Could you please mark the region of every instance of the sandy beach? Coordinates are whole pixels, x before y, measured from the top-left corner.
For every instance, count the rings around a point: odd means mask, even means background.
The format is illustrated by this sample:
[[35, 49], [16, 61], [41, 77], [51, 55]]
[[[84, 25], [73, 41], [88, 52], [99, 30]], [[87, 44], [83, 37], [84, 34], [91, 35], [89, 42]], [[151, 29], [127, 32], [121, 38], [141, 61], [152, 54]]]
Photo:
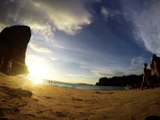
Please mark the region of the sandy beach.
[[7, 120], [152, 120], [152, 118], [160, 117], [160, 88], [141, 90], [141, 91], [137, 89], [133, 90], [111, 91], [84, 90], [73, 89], [69, 88], [65, 88], [41, 84], [34, 84], [30, 81], [25, 80], [19, 77], [4, 76], [6, 75], [0, 73], [0, 119]]

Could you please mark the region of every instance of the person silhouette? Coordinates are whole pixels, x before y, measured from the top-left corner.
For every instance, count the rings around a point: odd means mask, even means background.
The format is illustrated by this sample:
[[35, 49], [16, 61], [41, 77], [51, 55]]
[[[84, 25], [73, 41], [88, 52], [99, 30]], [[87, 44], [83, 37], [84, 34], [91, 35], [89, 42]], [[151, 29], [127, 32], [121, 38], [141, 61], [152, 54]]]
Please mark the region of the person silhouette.
[[147, 86], [147, 87], [151, 87], [150, 81], [151, 75], [151, 70], [146, 67], [148, 66], [147, 63], [144, 63], [143, 76], [143, 78], [140, 88], [141, 91], [143, 88], [145, 83]]

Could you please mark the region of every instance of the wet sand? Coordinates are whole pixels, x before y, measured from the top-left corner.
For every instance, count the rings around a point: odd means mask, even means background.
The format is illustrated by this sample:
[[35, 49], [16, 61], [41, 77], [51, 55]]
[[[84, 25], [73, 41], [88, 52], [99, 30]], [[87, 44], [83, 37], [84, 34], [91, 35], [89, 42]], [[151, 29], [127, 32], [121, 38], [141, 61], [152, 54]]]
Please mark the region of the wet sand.
[[69, 88], [64, 88], [55, 86], [51, 86], [42, 84], [34, 84], [30, 81], [17, 77], [11, 77], [0, 74], [0, 119], [9, 120], [69, 120], [152, 120], [149, 118], [160, 117], [160, 88], [141, 90], [141, 91], [137, 89], [133, 90], [111, 91], [84, 90], [73, 89]]

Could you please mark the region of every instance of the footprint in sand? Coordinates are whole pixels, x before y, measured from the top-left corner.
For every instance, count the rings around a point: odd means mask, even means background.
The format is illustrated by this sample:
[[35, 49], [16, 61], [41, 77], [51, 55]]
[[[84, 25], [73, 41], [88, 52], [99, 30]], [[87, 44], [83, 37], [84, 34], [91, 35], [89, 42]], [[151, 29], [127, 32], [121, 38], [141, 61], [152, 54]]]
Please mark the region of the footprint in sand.
[[8, 108], [0, 108], [0, 120], [2, 116], [3, 117], [7, 114], [15, 114], [16, 112], [16, 114], [20, 112], [21, 111], [17, 108], [19, 107], [12, 107]]
[[13, 97], [29, 97], [29, 98], [33, 95], [31, 91], [25, 90], [20, 89], [22, 88], [11, 88], [4, 86], [0, 86], [0, 91], [4, 92], [4, 93], [9, 95]]
[[67, 117], [67, 113], [59, 111], [56, 111], [54, 114], [58, 117]]
[[[32, 92], [27, 90], [23, 90], [20, 88], [11, 88], [4, 86], [0, 86], [0, 89], [1, 93], [4, 93], [6, 97], [1, 98], [0, 101], [1, 101], [0, 108], [0, 120], [5, 119], [9, 119], [4, 117], [7, 115], [20, 115], [20, 108], [25, 106], [26, 104], [27, 106], [27, 103], [23, 97], [26, 97], [31, 98], [32, 94]], [[6, 104], [1, 104], [4, 103]]]
[[72, 100], [75, 101], [83, 101], [83, 99], [78, 98], [74, 98], [73, 96]]
[[54, 97], [44, 96], [44, 98], [49, 99], [56, 99]]
[[97, 94], [113, 94], [115, 92], [107, 92], [109, 91], [105, 92], [107, 91], [103, 92], [105, 91], [99, 92], [101, 91], [96, 91]]

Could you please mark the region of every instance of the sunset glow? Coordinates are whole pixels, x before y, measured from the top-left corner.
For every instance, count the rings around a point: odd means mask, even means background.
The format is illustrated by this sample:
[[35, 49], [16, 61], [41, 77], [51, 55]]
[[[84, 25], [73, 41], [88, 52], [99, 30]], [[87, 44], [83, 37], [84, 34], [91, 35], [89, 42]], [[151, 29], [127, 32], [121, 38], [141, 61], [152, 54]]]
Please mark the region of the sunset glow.
[[49, 68], [45, 61], [44, 61], [40, 59], [35, 57], [31, 57], [30, 60], [29, 59], [27, 63], [29, 71], [29, 75], [28, 75], [30, 79], [33, 79], [31, 80], [35, 83], [41, 83], [44, 78], [46, 78], [47, 74], [49, 70]]
[[66, 82], [83, 83], [95, 84], [102, 77], [106, 77], [121, 76], [133, 74], [137, 75], [142, 74], [144, 62], [150, 63], [152, 54], [154, 53], [158, 56], [160, 56], [160, 27], [158, 26], [160, 22], [160, 0], [120, 0], [116, 1], [110, 0], [66, 0], [42, 0], [1, 0], [0, 8], [2, 12], [0, 20], [0, 30], [8, 26], [17, 25], [26, 25], [30, 27], [31, 31], [31, 37], [27, 47], [26, 62], [31, 76], [36, 78], [54, 80]]

